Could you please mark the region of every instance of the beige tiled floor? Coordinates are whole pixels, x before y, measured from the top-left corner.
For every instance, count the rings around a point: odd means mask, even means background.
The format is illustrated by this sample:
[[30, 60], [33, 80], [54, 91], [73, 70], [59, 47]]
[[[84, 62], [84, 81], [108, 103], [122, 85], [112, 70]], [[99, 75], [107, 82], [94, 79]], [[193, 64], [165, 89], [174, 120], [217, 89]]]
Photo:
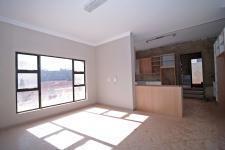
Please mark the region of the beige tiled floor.
[[212, 102], [205, 102], [198, 100], [185, 99], [184, 104], [184, 119], [178, 119], [154, 114], [128, 111], [125, 110], [102, 106], [94, 106], [59, 116], [28, 124], [0, 132], [0, 150], [54, 150], [58, 149], [79, 150], [108, 150], [112, 149], [125, 150], [174, 150], [172, 149], [181, 150], [185, 149], [190, 150], [225, 150], [225, 119], [217, 109], [216, 103]]

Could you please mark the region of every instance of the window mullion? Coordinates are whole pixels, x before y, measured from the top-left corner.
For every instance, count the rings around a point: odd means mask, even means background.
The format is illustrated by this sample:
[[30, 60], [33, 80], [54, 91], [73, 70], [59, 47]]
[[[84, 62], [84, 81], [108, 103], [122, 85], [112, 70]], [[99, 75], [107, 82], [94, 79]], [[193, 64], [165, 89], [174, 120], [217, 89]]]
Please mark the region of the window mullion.
[[85, 74], [85, 72], [80, 72], [74, 71], [74, 74]]
[[15, 59], [16, 71], [16, 114], [18, 111], [18, 100], [17, 99], [18, 99], [17, 95], [18, 91], [17, 93], [18, 87], [18, 55], [16, 52]]
[[24, 89], [17, 89], [17, 92], [21, 92], [34, 91], [38, 91], [38, 88], [26, 88]]
[[75, 92], [74, 87], [75, 83], [74, 78], [75, 73], [74, 72], [74, 60], [72, 60], [72, 81], [73, 95], [73, 102], [75, 102]]
[[38, 70], [17, 70], [17, 73], [38, 73]]
[[38, 85], [39, 99], [39, 108], [41, 108], [41, 73], [40, 60], [40, 56], [37, 56], [37, 62], [38, 60], [37, 65], [38, 71], [37, 69], [38, 73]]
[[84, 85], [86, 84], [81, 84], [77, 85], [74, 85], [74, 87], [86, 86]]
[[86, 87], [86, 64], [84, 60], [84, 81], [85, 93], [85, 100], [87, 98], [86, 95], [87, 95], [86, 90], [87, 90]]

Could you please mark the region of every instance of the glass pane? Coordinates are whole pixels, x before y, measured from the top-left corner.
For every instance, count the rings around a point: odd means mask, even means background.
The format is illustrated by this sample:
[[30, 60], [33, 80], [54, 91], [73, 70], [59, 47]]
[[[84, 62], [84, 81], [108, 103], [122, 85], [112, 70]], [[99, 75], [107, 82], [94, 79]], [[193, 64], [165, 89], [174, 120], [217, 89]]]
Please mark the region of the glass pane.
[[37, 74], [35, 73], [18, 73], [18, 89], [33, 88], [37, 88], [38, 86], [37, 79], [38, 81], [37, 77]]
[[162, 58], [161, 65], [163, 67], [168, 67], [176, 65], [175, 64], [175, 55], [173, 54], [166, 54], [168, 55], [164, 55], [160, 58]]
[[203, 79], [202, 64], [202, 59], [200, 58], [198, 59], [191, 59], [191, 63], [192, 75], [192, 84], [203, 84]]
[[82, 100], [86, 98], [85, 95], [85, 86], [78, 86], [80, 87], [76, 87], [74, 88], [75, 96], [75, 100]]
[[31, 110], [39, 107], [39, 100], [38, 91], [29, 91], [27, 92], [17, 92], [17, 111], [19, 112], [29, 110]]
[[57, 58], [51, 57], [41, 56], [41, 92], [42, 106], [47, 106], [54, 105], [62, 103], [69, 102], [73, 101], [73, 91], [72, 70], [72, 60], [68, 59]]
[[74, 77], [74, 84], [76, 85], [80, 85], [84, 84], [84, 74], [75, 74]]
[[74, 61], [74, 71], [80, 72], [84, 72], [84, 61]]
[[21, 54], [16, 55], [19, 57], [17, 57], [18, 59], [18, 69], [21, 70], [37, 70], [37, 56], [31, 55]]

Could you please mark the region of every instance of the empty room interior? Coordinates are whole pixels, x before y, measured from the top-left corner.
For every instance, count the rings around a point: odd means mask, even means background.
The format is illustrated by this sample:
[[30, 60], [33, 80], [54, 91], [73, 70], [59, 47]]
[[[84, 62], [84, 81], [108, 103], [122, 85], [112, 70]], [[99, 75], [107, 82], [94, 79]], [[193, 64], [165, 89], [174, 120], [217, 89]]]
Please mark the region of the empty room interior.
[[225, 0], [70, 0], [0, 0], [0, 150], [225, 150]]

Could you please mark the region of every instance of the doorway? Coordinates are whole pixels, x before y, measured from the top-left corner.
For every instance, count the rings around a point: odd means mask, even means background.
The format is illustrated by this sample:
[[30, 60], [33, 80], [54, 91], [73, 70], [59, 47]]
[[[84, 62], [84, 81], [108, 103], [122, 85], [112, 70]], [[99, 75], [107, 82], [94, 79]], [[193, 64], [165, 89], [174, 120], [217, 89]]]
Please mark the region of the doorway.
[[204, 91], [203, 68], [203, 61], [201, 53], [191, 53], [187, 54], [184, 54], [180, 56], [181, 66], [181, 84], [183, 87], [183, 95], [185, 98], [189, 98], [204, 99]]
[[193, 87], [203, 87], [203, 68], [202, 63], [203, 61], [201, 53], [192, 53], [188, 54], [184, 54], [180, 56], [181, 64], [181, 83], [183, 86], [184, 87], [192, 88]]

